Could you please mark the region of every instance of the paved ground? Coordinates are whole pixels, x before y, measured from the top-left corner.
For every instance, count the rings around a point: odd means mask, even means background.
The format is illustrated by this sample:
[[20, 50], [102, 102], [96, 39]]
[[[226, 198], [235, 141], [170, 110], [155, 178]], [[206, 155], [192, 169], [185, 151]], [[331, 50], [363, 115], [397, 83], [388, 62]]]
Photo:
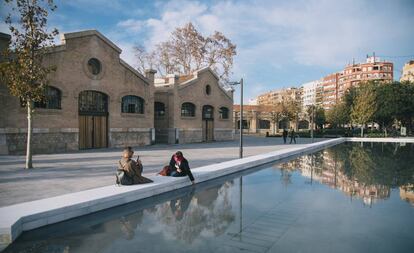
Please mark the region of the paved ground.
[[[24, 171], [24, 156], [0, 156], [0, 206], [4, 206], [39, 199], [60, 195], [93, 188], [114, 184], [115, 180], [115, 169], [121, 154], [121, 149], [96, 150], [62, 154], [40, 155], [34, 156], [34, 169]], [[238, 158], [239, 142], [235, 141], [223, 142], [189, 144], [169, 145], [156, 145], [136, 148], [135, 155], [139, 154], [144, 166], [144, 174], [149, 175], [157, 172], [168, 163], [171, 156], [176, 150], [181, 150], [189, 161], [192, 168], [226, 161]], [[278, 150], [288, 146], [283, 144], [281, 138], [247, 137], [246, 135], [244, 145], [244, 157]], [[298, 145], [309, 143], [311, 139], [298, 139]], [[323, 139], [314, 139], [318, 142]]]

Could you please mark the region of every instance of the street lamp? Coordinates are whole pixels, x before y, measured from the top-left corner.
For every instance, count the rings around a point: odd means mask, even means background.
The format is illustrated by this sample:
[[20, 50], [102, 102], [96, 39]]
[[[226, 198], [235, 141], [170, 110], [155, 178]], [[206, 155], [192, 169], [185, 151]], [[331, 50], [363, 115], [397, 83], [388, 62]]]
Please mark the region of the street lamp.
[[242, 79], [238, 82], [229, 82], [228, 84], [232, 86], [240, 85], [240, 93], [241, 91], [240, 100], [240, 137], [239, 154], [239, 158], [243, 158], [243, 78], [240, 78]]

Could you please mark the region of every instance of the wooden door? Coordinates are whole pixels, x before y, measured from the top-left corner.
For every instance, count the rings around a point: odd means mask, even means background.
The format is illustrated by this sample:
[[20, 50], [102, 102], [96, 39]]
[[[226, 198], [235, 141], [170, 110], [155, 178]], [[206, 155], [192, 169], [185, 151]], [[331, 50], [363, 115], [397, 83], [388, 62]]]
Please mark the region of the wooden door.
[[102, 148], [107, 147], [107, 117], [105, 116], [93, 116], [93, 125], [94, 123], [93, 130], [93, 148]]
[[107, 147], [107, 118], [108, 117], [104, 116], [79, 115], [79, 148], [81, 149], [96, 148], [100, 148]]
[[214, 121], [210, 120], [204, 120], [203, 125], [203, 131], [202, 138], [203, 136], [203, 141], [207, 142], [212, 141], [214, 141]]
[[207, 132], [206, 130], [207, 141], [213, 141], [214, 139], [214, 121], [210, 120], [207, 120], [206, 122], [207, 124], [207, 128], [206, 126]]

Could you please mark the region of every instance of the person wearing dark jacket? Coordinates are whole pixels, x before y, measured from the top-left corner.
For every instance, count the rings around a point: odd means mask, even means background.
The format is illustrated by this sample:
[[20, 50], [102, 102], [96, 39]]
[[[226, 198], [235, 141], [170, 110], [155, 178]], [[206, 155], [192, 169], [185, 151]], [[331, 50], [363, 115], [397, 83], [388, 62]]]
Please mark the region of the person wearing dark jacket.
[[195, 184], [194, 178], [191, 172], [188, 161], [184, 157], [181, 151], [177, 151], [171, 158], [169, 165], [170, 169], [170, 176], [175, 177], [181, 177], [188, 176], [192, 183], [193, 184]]
[[283, 129], [283, 134], [282, 134], [284, 143], [285, 145], [287, 141], [288, 131], [286, 129]]

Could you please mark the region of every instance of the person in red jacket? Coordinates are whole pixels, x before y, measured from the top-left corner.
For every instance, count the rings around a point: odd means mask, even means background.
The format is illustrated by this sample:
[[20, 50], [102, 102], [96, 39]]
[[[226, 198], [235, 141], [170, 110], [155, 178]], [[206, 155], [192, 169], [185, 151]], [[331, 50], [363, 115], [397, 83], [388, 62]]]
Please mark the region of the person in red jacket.
[[175, 177], [181, 177], [188, 176], [194, 186], [195, 180], [191, 172], [188, 161], [187, 160], [183, 155], [181, 151], [177, 151], [171, 158], [169, 165], [170, 169], [170, 176]]

